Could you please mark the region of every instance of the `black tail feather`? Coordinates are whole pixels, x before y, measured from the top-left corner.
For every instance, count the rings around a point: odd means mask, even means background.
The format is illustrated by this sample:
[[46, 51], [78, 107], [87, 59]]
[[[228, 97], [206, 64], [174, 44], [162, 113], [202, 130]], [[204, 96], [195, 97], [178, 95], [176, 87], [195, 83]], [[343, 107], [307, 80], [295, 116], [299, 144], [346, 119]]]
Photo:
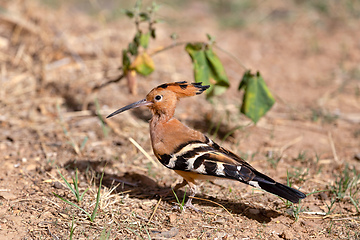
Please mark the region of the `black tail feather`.
[[300, 199], [302, 199], [306, 197], [307, 196], [303, 193], [297, 190], [277, 182], [274, 184], [270, 184], [267, 182], [258, 181], [258, 186], [259, 184], [260, 188], [266, 191], [274, 194], [278, 196], [288, 200], [292, 202], [293, 203], [298, 203]]

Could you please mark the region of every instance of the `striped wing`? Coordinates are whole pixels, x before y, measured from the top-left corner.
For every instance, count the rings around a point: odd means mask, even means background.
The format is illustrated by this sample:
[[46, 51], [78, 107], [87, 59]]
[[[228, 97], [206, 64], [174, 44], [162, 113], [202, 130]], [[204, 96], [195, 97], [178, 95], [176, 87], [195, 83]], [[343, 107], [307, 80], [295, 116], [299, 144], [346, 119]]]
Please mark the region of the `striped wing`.
[[199, 141], [192, 141], [181, 145], [170, 155], [165, 154], [158, 157], [163, 165], [173, 170], [179, 170], [198, 174], [230, 179], [237, 180], [250, 185], [267, 191], [294, 202], [298, 202], [300, 198], [305, 198], [305, 195], [299, 191], [279, 183], [267, 176], [259, 172], [242, 159], [233, 153], [221, 147], [205, 136], [205, 142]]
[[263, 177], [263, 181], [267, 181], [270, 183], [275, 183], [275, 181], [258, 172], [250, 165], [238, 156], [214, 143], [213, 141], [206, 137], [205, 142], [197, 141], [192, 141], [181, 145], [170, 155], [165, 154], [160, 156], [160, 160], [168, 169], [186, 171], [207, 175], [211, 175], [216, 177], [227, 178], [241, 181], [248, 184], [258, 187], [256, 183], [251, 181], [254, 179], [261, 176]]

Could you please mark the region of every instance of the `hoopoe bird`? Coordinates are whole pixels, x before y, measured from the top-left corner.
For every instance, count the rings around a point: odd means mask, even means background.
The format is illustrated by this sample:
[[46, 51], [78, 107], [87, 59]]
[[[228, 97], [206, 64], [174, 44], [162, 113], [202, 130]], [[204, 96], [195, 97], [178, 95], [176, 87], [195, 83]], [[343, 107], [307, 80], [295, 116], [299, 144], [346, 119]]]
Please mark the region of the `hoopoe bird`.
[[209, 86], [204, 86], [200, 83], [175, 82], [163, 84], [151, 90], [144, 99], [121, 108], [106, 117], [109, 118], [127, 110], [143, 106], [147, 106], [153, 115], [150, 121], [150, 132], [153, 151], [158, 160], [166, 167], [173, 170], [183, 178], [182, 183], [176, 185], [175, 190], [188, 184], [190, 189], [190, 196], [185, 206], [198, 211], [191, 202], [196, 193], [196, 184], [195, 180], [210, 180], [214, 178], [222, 178], [236, 180], [279, 196], [295, 203], [307, 196], [304, 193], [275, 181], [271, 178], [259, 172], [243, 159], [230, 151], [218, 145], [201, 132], [192, 129], [186, 126], [174, 117], [175, 110], [177, 102], [182, 98], [197, 95], [209, 88]]

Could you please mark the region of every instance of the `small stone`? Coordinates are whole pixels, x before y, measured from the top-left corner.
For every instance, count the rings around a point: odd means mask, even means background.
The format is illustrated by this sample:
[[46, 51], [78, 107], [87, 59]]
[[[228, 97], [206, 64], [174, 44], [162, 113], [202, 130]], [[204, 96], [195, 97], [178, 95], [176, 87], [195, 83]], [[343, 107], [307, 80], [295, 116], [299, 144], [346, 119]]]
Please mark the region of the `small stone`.
[[177, 218], [176, 214], [174, 213], [173, 213], [168, 216], [169, 218], [169, 222], [173, 224], [176, 220]]
[[355, 154], [354, 159], [355, 157], [355, 159], [360, 161], [360, 153], [356, 153], [358, 154]]
[[62, 189], [63, 187], [63, 185], [59, 182], [57, 181], [53, 183], [53, 187], [58, 189]]
[[42, 215], [43, 219], [49, 220], [55, 216], [50, 212], [48, 211], [44, 212]]
[[79, 183], [79, 187], [83, 188], [87, 188], [88, 187], [88, 183], [87, 183], [83, 181], [82, 181], [80, 182]]
[[218, 219], [214, 221], [214, 223], [221, 224], [225, 224], [225, 219], [223, 218], [218, 218]]
[[19, 196], [17, 196], [14, 194], [10, 192], [9, 192], [5, 191], [7, 192], [2, 192], [0, 196], [1, 196], [0, 200], [2, 198], [8, 200], [14, 200]]
[[217, 236], [213, 239], [218, 240], [224, 240], [228, 239], [228, 235], [224, 232], [217, 232], [216, 235]]
[[52, 170], [52, 166], [48, 164], [44, 167], [45, 172], [46, 170], [47, 172]]
[[167, 238], [172, 238], [176, 236], [179, 232], [179, 229], [175, 227], [172, 228], [168, 231], [161, 232], [158, 236], [160, 237]]
[[327, 194], [325, 192], [321, 192], [320, 191], [319, 196], [321, 199], [322, 200], [327, 200], [328, 198]]

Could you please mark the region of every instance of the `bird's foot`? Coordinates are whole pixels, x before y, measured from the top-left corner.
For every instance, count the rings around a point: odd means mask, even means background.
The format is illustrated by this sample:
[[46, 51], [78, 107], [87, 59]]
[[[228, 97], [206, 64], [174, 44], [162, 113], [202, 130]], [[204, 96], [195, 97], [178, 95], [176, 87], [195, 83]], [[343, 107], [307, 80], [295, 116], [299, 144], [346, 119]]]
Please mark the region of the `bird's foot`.
[[203, 211], [195, 207], [191, 202], [192, 199], [190, 197], [189, 199], [183, 206], [179, 204], [178, 204], [174, 206], [173, 205], [173, 209], [179, 210], [180, 212], [184, 211], [185, 213], [186, 209], [190, 209], [198, 213], [203, 213]]

